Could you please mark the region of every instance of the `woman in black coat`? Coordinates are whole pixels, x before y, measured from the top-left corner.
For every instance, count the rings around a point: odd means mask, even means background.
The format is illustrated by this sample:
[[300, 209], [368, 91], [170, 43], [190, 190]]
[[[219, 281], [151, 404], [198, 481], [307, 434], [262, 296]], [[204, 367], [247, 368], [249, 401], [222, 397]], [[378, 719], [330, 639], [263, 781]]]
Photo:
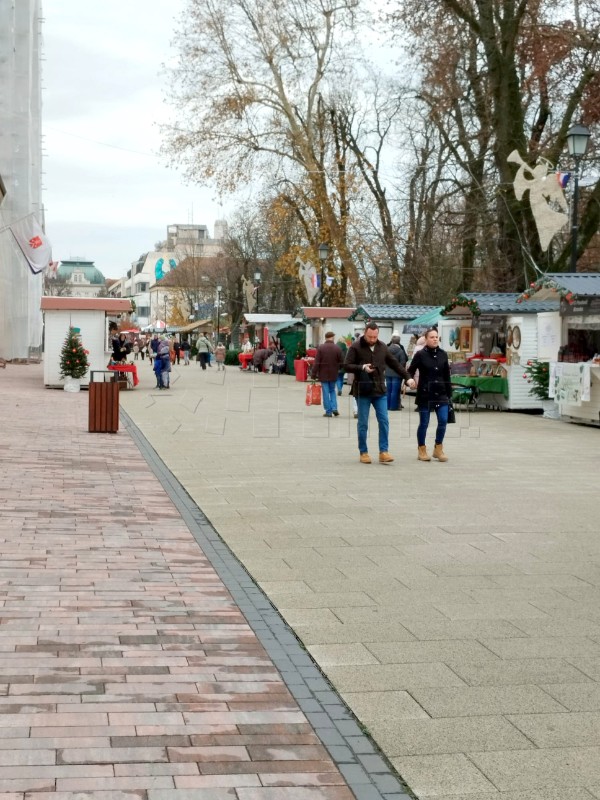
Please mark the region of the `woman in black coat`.
[[418, 460], [423, 461], [430, 461], [426, 446], [426, 435], [430, 420], [431, 411], [435, 411], [437, 418], [437, 425], [433, 457], [443, 462], [448, 460], [443, 450], [443, 442], [447, 424], [452, 391], [451, 387], [449, 363], [447, 353], [439, 347], [439, 335], [437, 329], [431, 328], [425, 334], [425, 347], [416, 353], [407, 371], [414, 377], [418, 369], [419, 374], [416, 401], [420, 417], [420, 423], [417, 431], [418, 449]]
[[127, 346], [127, 339], [125, 333], [121, 333], [116, 337], [112, 339], [113, 356], [113, 361], [118, 362], [123, 362], [127, 360], [127, 355], [128, 351]]

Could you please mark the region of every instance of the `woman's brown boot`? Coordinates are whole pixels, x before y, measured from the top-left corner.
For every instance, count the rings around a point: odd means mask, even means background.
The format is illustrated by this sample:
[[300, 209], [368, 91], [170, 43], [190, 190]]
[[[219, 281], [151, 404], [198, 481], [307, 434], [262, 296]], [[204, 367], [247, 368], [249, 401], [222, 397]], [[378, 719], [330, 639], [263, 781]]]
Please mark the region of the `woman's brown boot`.
[[421, 446], [418, 446], [418, 460], [423, 461], [431, 461], [431, 457], [428, 455], [427, 450], [425, 445]]
[[443, 451], [443, 445], [436, 443], [434, 447], [433, 454], [433, 458], [437, 458], [440, 462], [444, 462], [448, 461], [448, 458]]

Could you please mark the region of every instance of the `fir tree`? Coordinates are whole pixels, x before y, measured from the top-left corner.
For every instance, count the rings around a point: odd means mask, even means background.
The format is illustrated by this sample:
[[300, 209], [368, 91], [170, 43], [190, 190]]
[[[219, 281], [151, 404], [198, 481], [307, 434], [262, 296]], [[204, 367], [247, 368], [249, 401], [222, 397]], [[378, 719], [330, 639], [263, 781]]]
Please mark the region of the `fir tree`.
[[83, 378], [88, 370], [89, 364], [87, 356], [89, 352], [83, 348], [79, 335], [71, 326], [68, 330], [66, 338], [62, 348], [60, 364], [61, 368], [61, 377], [65, 378], [68, 377], [79, 379]]
[[527, 362], [523, 376], [531, 386], [529, 390], [529, 394], [540, 399], [547, 399], [549, 396], [549, 379], [550, 375], [548, 362], [541, 361], [537, 359], [532, 359]]

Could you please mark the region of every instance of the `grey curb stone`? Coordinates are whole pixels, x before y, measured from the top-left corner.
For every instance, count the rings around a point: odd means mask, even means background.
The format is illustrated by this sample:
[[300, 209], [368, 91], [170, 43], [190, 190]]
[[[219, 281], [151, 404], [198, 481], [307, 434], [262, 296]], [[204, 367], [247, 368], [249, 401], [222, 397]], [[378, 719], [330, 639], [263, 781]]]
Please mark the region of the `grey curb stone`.
[[[122, 408], [120, 414], [123, 425], [176, 507], [187, 526], [274, 664], [278, 668], [284, 682], [305, 713], [316, 734], [327, 749], [357, 800], [410, 800], [410, 796], [394, 771], [378, 753], [372, 741], [354, 720], [353, 716], [335, 690], [322, 674], [277, 610], [248, 573], [180, 483], [175, 478], [126, 412]], [[361, 754], [360, 765], [353, 754]]]

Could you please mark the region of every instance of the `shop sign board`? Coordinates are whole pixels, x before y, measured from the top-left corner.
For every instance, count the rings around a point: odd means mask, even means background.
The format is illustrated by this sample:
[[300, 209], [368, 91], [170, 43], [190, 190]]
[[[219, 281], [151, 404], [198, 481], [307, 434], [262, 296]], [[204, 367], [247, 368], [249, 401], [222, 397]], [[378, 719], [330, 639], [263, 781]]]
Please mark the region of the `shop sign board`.
[[594, 296], [592, 297], [576, 298], [571, 305], [566, 300], [562, 299], [560, 303], [560, 311], [562, 316], [570, 316], [582, 314], [595, 314], [600, 313], [600, 296]]

